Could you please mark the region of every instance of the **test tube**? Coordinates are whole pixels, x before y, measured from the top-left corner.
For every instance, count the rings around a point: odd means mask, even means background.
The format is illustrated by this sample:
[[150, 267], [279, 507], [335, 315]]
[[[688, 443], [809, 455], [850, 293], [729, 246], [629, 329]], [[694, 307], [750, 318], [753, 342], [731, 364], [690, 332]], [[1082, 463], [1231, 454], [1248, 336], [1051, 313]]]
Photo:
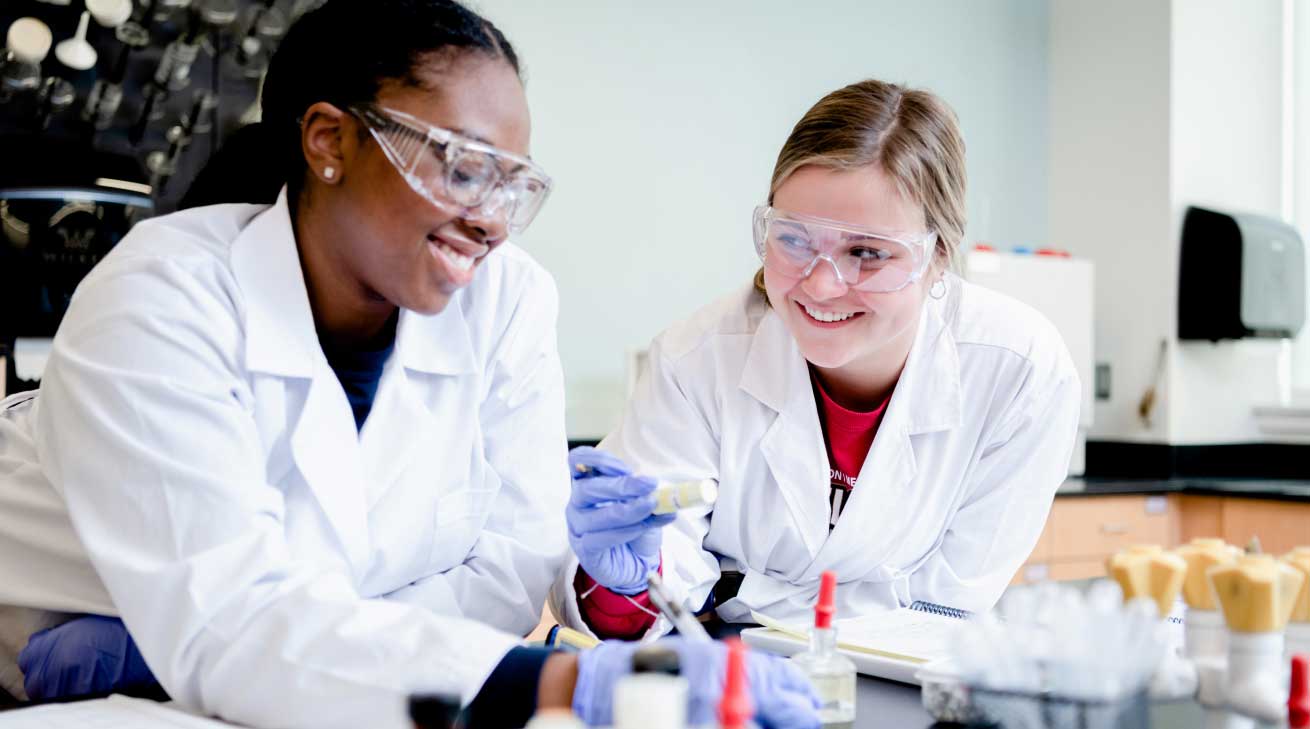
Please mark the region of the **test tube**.
[[38, 128], [43, 130], [47, 129], [52, 118], [71, 106], [75, 102], [76, 94], [73, 84], [66, 80], [56, 77], [48, 77], [42, 89], [39, 108], [36, 121]]
[[288, 26], [285, 16], [275, 5], [273, 0], [265, 0], [248, 8], [248, 18], [242, 25], [244, 32], [237, 44], [234, 58], [235, 64], [243, 76], [250, 78], [256, 78], [262, 74], [268, 64], [274, 47], [285, 34]]
[[684, 509], [714, 504], [717, 499], [717, 485], [712, 479], [659, 484], [655, 492], [657, 504], [653, 514], [668, 514]]

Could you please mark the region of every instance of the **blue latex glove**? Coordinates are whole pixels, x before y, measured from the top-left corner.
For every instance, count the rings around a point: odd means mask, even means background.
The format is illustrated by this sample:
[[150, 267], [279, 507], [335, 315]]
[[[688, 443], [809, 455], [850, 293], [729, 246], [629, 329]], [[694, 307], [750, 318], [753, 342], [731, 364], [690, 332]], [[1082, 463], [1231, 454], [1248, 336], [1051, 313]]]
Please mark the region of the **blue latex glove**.
[[30, 700], [48, 700], [117, 692], [146, 690], [158, 685], [121, 620], [102, 616], [84, 616], [32, 635], [27, 645], [19, 654], [18, 665], [24, 676], [24, 688]]
[[[808, 680], [801, 671], [789, 662], [776, 656], [757, 652], [747, 652], [747, 676], [756, 723], [765, 729], [820, 729], [819, 700]], [[573, 710], [588, 726], [609, 726], [612, 722], [612, 693], [619, 679], [630, 672], [632, 655], [642, 645], [634, 642], [607, 641], [579, 654], [578, 675], [573, 698]], [[662, 639], [658, 644], [674, 648], [679, 656], [682, 675], [688, 682], [688, 726], [716, 726], [718, 706], [726, 673], [726, 647], [722, 642], [694, 641], [679, 637]]]
[[[613, 592], [631, 595], [647, 590], [647, 575], [658, 568], [660, 563], [661, 528], [676, 519], [676, 514], [652, 515], [657, 503], [653, 493], [657, 485], [656, 480], [632, 474], [627, 465], [617, 457], [590, 447], [578, 447], [569, 452], [569, 461], [573, 478], [572, 494], [566, 512], [570, 543], [583, 570], [600, 584]], [[580, 471], [578, 465], [586, 466], [586, 471]]]

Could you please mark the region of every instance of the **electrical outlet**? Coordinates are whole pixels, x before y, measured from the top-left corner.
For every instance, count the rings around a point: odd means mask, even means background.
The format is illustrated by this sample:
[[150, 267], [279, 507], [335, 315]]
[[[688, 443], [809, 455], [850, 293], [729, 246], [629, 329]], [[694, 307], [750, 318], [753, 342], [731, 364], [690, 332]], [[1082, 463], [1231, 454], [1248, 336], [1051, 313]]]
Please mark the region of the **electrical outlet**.
[[1094, 385], [1095, 399], [1101, 401], [1109, 400], [1111, 396], [1111, 369], [1109, 363], [1097, 363], [1095, 367], [1095, 380]]

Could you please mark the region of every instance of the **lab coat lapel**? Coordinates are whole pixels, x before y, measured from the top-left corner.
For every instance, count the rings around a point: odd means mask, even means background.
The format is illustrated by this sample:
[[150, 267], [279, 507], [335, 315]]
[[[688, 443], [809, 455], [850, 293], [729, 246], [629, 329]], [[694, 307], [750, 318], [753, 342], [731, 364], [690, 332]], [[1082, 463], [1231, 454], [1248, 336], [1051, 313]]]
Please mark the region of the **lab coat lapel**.
[[953, 337], [943, 321], [940, 302], [930, 299], [924, 310], [909, 357], [845, 509], [807, 578], [817, 579], [820, 571], [833, 568], [846, 579], [881, 571], [887, 579], [894, 577], [884, 564], [903, 540], [903, 530], [916, 522], [906, 512], [926, 507], [916, 499], [912, 483], [918, 472], [914, 439], [928, 433], [957, 427], [962, 423], [959, 361]]
[[[423, 450], [437, 447], [448, 438], [441, 431], [476, 428], [477, 413], [439, 407], [442, 396], [454, 392], [453, 378], [477, 371], [476, 362], [463, 310], [463, 297], [455, 295], [442, 313], [432, 316], [423, 316], [410, 311], [402, 311], [397, 333], [396, 350], [384, 373], [373, 408], [365, 424], [361, 440], [370, 481], [368, 488], [370, 507], [378, 502]], [[439, 411], [447, 414], [446, 420], [433, 417]]]
[[291, 224], [285, 187], [274, 206], [255, 217], [231, 246], [232, 268], [245, 300], [246, 366], [252, 373], [272, 376], [282, 381], [288, 404], [297, 400], [293, 393], [304, 393], [304, 403], [297, 414], [288, 407], [286, 427], [291, 429], [289, 440], [293, 460], [339, 538], [344, 551], [357, 574], [367, 565], [369, 539], [360, 455], [353, 417], [344, 393], [320, 349]]
[[[761, 322], [752, 340], [740, 386], [746, 392], [778, 413], [761, 440], [760, 447], [773, 481], [782, 492], [796, 530], [800, 533], [811, 559], [817, 554], [828, 532], [828, 459], [806, 362], [793, 339], [776, 313], [770, 310]], [[774, 515], [762, 515], [766, 518], [778, 518]]]

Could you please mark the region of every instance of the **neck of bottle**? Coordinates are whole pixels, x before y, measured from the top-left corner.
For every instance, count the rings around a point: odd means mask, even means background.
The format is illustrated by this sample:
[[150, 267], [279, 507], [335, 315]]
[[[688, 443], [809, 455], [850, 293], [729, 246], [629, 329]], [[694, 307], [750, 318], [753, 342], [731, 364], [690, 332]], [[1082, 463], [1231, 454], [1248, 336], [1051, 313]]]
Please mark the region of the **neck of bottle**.
[[810, 652], [816, 654], [822, 654], [827, 655], [833, 653], [836, 649], [836, 631], [833, 627], [821, 628], [817, 626], [811, 629], [810, 636]]

